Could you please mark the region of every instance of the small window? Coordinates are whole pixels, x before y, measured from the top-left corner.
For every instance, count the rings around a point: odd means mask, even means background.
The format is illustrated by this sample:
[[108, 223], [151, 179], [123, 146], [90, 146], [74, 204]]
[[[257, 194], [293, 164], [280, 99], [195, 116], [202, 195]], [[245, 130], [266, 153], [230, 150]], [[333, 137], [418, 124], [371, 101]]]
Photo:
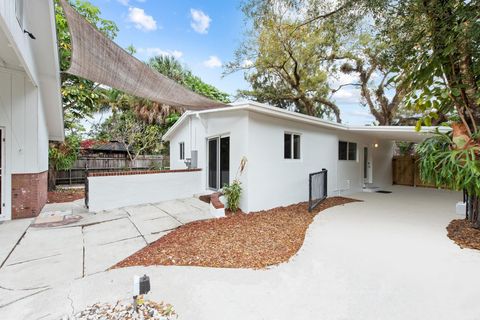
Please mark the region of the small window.
[[16, 18], [21, 28], [23, 29], [23, 25], [24, 7], [24, 0], [15, 0], [15, 8]]
[[349, 142], [348, 145], [348, 160], [352, 160], [356, 161], [357, 159], [357, 144], [355, 143]]
[[185, 146], [184, 142], [180, 142], [179, 144], [180, 156], [180, 160], [184, 160], [185, 158]]
[[357, 143], [351, 142], [339, 141], [338, 158], [340, 160], [349, 160], [356, 161], [357, 159]]
[[300, 146], [301, 144], [300, 135], [296, 134], [289, 133], [285, 133], [284, 136], [284, 158], [287, 159], [300, 159], [300, 154], [301, 150]]
[[339, 160], [345, 160], [349, 159], [347, 158], [348, 152], [347, 154], [348, 146], [348, 142], [340, 141], [339, 141]]

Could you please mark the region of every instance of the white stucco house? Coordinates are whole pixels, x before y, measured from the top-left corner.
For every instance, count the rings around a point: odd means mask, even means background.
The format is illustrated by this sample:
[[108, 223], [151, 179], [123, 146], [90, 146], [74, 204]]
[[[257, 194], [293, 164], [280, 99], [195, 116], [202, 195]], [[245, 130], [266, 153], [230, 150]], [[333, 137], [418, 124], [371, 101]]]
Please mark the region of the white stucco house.
[[[247, 167], [240, 178], [243, 188], [241, 200], [241, 209], [247, 213], [300, 202], [308, 200], [309, 190], [308, 178], [310, 173], [317, 172], [324, 168], [328, 170], [328, 195], [348, 195], [370, 187], [387, 188], [392, 185], [392, 161], [394, 141], [420, 141], [426, 138], [427, 134], [415, 132], [414, 127], [384, 126], [352, 126], [340, 124], [254, 102], [246, 102], [219, 109], [185, 113], [163, 138], [170, 142], [170, 162], [171, 170], [186, 169], [185, 159], [197, 157], [196, 167], [201, 169], [201, 187], [205, 190], [218, 190], [226, 183], [232, 182], [235, 177], [242, 157], [246, 157], [248, 161]], [[424, 133], [432, 128], [424, 128]]]
[[0, 176], [1, 185], [0, 200], [0, 220], [37, 216], [47, 199], [48, 140], [63, 140], [64, 136], [62, 108], [60, 90], [60, 80], [53, 0], [0, 0], [0, 151], [0, 163], [1, 167]]

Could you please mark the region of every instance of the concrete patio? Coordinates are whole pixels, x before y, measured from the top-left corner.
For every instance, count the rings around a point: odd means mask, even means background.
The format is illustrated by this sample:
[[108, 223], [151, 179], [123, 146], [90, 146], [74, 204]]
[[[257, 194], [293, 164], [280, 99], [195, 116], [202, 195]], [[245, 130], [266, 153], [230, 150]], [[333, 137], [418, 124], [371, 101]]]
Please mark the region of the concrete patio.
[[[0, 224], [0, 239], [2, 246], [0, 253], [0, 316], [2, 308], [22, 299], [50, 290], [54, 287], [104, 271], [123, 259], [181, 225], [192, 221], [212, 218], [209, 213], [209, 205], [199, 200], [192, 198], [123, 208], [94, 214], [88, 213], [82, 206], [82, 200], [64, 204], [50, 204], [45, 207], [40, 218], [11, 221]], [[73, 214], [83, 217], [78, 222], [56, 227], [35, 227], [35, 221], [51, 221], [62, 214]], [[50, 216], [50, 211], [56, 215]]]
[[[447, 238], [445, 228], [452, 219], [459, 218], [454, 212], [455, 202], [461, 199], [461, 194], [454, 192], [420, 188], [392, 187], [393, 194], [363, 193], [351, 196], [365, 201], [328, 209], [317, 216], [307, 232], [304, 245], [291, 261], [265, 270], [222, 269], [191, 267], [136, 267], [100, 272], [105, 269], [116, 254], [118, 243], [125, 243], [128, 250], [143, 246], [147, 242], [125, 225], [123, 241], [117, 242], [106, 233], [111, 231], [106, 223], [84, 227], [83, 238], [92, 255], [99, 259], [98, 263], [89, 264], [89, 258], [85, 258], [85, 277], [81, 276], [82, 268], [77, 268], [81, 246], [74, 244], [72, 239], [80, 239], [83, 234], [73, 231], [80, 228], [58, 228], [52, 231], [52, 236], [68, 238], [59, 249], [49, 242], [41, 243], [52, 247], [46, 253], [36, 253], [37, 258], [48, 253], [49, 257], [35, 261], [37, 268], [54, 270], [45, 288], [46, 280], [36, 274], [35, 264], [29, 267], [30, 262], [19, 263], [21, 254], [25, 257], [26, 251], [14, 252], [0, 271], [0, 286], [4, 287], [1, 292], [0, 319], [57, 319], [97, 302], [112, 302], [130, 298], [133, 275], [149, 274], [152, 282], [152, 291], [148, 298], [172, 303], [182, 319], [374, 319], [396, 319], [475, 320], [480, 313], [477, 297], [480, 280], [476, 275], [480, 267], [480, 253], [469, 249], [461, 249]], [[135, 221], [137, 215], [150, 216], [152, 207], [137, 207], [136, 213], [118, 212], [119, 218], [108, 223], [114, 224], [123, 219]], [[61, 270], [72, 267], [71, 275], [77, 279], [66, 280]], [[28, 275], [28, 280], [14, 274], [14, 270]], [[71, 247], [70, 253], [61, 252], [65, 246]], [[103, 235], [96, 238], [89, 237], [96, 232]], [[39, 230], [34, 230], [31, 236], [33, 240]], [[29, 237], [30, 228], [21, 243]], [[165, 203], [162, 210], [169, 208]]]

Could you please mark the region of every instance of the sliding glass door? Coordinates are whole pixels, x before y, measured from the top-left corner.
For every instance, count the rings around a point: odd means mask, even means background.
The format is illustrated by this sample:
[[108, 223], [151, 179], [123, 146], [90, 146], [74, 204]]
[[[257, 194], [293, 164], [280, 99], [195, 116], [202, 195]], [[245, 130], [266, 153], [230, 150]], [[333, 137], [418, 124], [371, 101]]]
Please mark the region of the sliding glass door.
[[223, 187], [224, 185], [229, 183], [230, 157], [230, 139], [227, 135], [226, 137], [217, 137], [208, 139], [208, 145], [207, 143], [208, 151], [208, 188], [212, 189], [217, 190]]

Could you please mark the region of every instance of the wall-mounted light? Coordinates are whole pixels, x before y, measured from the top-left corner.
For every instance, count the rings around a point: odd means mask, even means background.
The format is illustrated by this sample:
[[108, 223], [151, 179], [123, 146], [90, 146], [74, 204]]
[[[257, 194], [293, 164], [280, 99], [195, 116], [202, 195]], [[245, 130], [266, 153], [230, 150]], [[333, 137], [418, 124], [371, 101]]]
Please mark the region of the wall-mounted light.
[[376, 148], [378, 148], [379, 144], [378, 146], [378, 143], [375, 143], [374, 146]]
[[27, 34], [31, 39], [35, 40], [36, 38], [32, 33], [26, 30], [23, 30], [25, 34]]

